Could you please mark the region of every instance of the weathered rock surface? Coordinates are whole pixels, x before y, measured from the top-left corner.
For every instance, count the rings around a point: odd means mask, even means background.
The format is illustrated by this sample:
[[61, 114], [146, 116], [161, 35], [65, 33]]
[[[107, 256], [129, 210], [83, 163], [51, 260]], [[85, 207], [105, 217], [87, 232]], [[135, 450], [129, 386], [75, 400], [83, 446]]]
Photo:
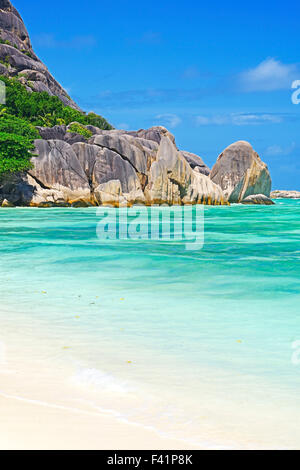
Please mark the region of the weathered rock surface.
[[247, 204], [265, 205], [272, 205], [276, 204], [271, 199], [264, 195], [260, 194], [256, 195], [251, 195], [242, 200], [242, 204]]
[[143, 131], [132, 132], [112, 130], [103, 131], [92, 126], [87, 126], [94, 134], [88, 140], [77, 134], [69, 133], [67, 126], [56, 126], [52, 128], [37, 128], [42, 138], [35, 142], [36, 146], [35, 155], [32, 159], [34, 167], [27, 175], [22, 175], [15, 181], [5, 185], [0, 191], [0, 204], [6, 199], [9, 204], [48, 207], [54, 205], [71, 205], [78, 207], [89, 205], [104, 205], [123, 206], [135, 204], [181, 204], [228, 204], [228, 200], [232, 202], [242, 202], [246, 204], [272, 204], [269, 198], [271, 181], [268, 169], [248, 143], [238, 142], [228, 147], [220, 156], [210, 175], [205, 174], [209, 171], [201, 158], [196, 155], [178, 150], [174, 137], [165, 128], [157, 127]]
[[1, 63], [0, 73], [12, 77], [18, 77], [23, 84], [27, 86], [29, 90], [33, 90], [38, 92], [45, 91], [51, 95], [58, 96], [64, 104], [74, 108], [79, 109], [76, 103], [72, 100], [61, 86], [53, 77], [49, 72], [47, 68], [39, 59], [33, 51], [29, 36], [26, 28], [20, 15], [9, 0], [0, 0], [0, 38], [7, 44], [0, 44], [0, 59], [5, 63]]
[[54, 190], [58, 191], [65, 201], [68, 202], [79, 199], [90, 200], [90, 188], [88, 179], [79, 161], [75, 152], [69, 144], [59, 140], [36, 140], [36, 148], [35, 153], [39, 156], [31, 158], [35, 168], [28, 173], [43, 189]]
[[210, 169], [203, 161], [201, 157], [192, 153], [184, 151], [181, 151], [181, 153], [187, 161], [192, 168], [193, 169], [207, 176], [209, 176], [211, 170]]
[[300, 199], [300, 191], [292, 191], [280, 190], [276, 190], [271, 192], [271, 196], [269, 196], [273, 199], [285, 198], [294, 199]]
[[198, 171], [205, 165], [199, 156], [192, 155], [193, 162], [197, 161], [197, 165], [190, 165], [186, 158], [186, 152], [181, 152], [177, 149], [174, 138], [164, 127], [129, 133], [125, 131], [103, 131], [91, 129], [94, 135], [87, 140], [76, 134], [70, 134], [66, 126], [56, 126], [52, 128], [37, 128], [42, 138], [35, 141], [35, 156], [31, 158], [34, 168], [26, 175], [22, 175], [9, 185], [5, 186], [0, 192], [0, 202], [5, 199], [15, 205], [29, 205], [45, 207], [56, 205], [72, 205], [78, 208], [88, 204], [123, 206], [135, 204], [221, 204], [228, 203], [221, 188], [206, 175]]
[[238, 141], [225, 149], [218, 158], [216, 163], [212, 169], [210, 175], [210, 179], [217, 184], [223, 189], [225, 197], [232, 203], [239, 203], [248, 196], [256, 194], [262, 194], [269, 197], [271, 189], [271, 178], [267, 166], [260, 158], [249, 143], [244, 141]]

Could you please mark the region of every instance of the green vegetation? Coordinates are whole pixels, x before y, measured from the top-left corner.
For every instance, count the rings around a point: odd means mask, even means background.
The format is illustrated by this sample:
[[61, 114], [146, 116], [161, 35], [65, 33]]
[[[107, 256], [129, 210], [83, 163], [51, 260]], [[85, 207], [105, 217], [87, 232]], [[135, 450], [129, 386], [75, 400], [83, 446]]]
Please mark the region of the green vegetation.
[[112, 129], [112, 127], [104, 118], [93, 113], [87, 114], [81, 112], [63, 104], [58, 97], [49, 95], [45, 92], [30, 92], [16, 78], [9, 78], [0, 75], [0, 79], [6, 84], [6, 105], [0, 105], [0, 177], [7, 174], [12, 173], [26, 171], [32, 167], [30, 160], [32, 155], [31, 151], [34, 149], [34, 140], [39, 138], [39, 134], [35, 126], [48, 127], [52, 127], [56, 125], [67, 125], [71, 124], [69, 131], [77, 133], [87, 138], [93, 134], [83, 126], [88, 125], [92, 125], [100, 128], [106, 130]]
[[31, 124], [22, 119], [16, 117], [11, 115], [7, 114], [5, 107], [4, 112], [0, 114], [0, 134], [4, 133], [9, 134], [13, 134], [26, 137], [24, 138], [34, 140], [39, 138], [39, 134], [36, 128]]
[[85, 128], [85, 127], [78, 123], [72, 123], [69, 127], [68, 132], [73, 133], [75, 133], [83, 136], [88, 139], [89, 138], [92, 136], [92, 132]]
[[30, 139], [15, 134], [11, 134], [0, 132], [0, 178], [8, 174], [13, 173], [26, 171], [33, 167], [30, 160], [32, 156], [31, 152], [34, 148], [34, 145]]
[[11, 46], [12, 45], [10, 41], [8, 40], [3, 40], [1, 37], [0, 40], [0, 44], [10, 45]]
[[93, 125], [101, 129], [108, 130], [113, 128], [104, 118], [93, 113], [86, 114], [67, 106], [65, 106], [59, 98], [55, 96], [51, 96], [46, 92], [28, 92], [24, 85], [14, 78], [9, 78], [0, 75], [0, 79], [6, 84], [6, 107], [8, 113], [25, 120], [36, 126], [50, 127], [63, 124], [68, 125], [73, 122], [77, 122], [83, 125]]
[[29, 170], [32, 166], [31, 161], [32, 154], [31, 152], [34, 148], [33, 140], [40, 136], [33, 125], [17, 117], [7, 114], [5, 109], [5, 107], [0, 115], [0, 177], [8, 174], [25, 171]]

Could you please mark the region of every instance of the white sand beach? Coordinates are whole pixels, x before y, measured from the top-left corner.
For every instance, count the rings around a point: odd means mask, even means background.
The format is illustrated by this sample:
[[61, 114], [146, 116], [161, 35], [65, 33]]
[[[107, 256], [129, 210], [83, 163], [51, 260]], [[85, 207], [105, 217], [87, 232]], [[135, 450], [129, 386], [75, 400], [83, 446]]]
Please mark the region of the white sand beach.
[[34, 402], [17, 397], [0, 394], [0, 450], [133, 450], [141, 450], [156, 449], [160, 450], [183, 449], [193, 449], [195, 448], [180, 441], [161, 437], [156, 432], [106, 416], [82, 410], [78, 410], [51, 405], [44, 402]]

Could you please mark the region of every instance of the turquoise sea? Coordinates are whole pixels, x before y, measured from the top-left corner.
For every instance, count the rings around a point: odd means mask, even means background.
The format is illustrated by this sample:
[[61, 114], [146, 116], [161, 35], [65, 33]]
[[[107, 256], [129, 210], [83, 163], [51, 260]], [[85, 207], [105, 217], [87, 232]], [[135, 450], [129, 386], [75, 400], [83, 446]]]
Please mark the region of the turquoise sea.
[[[22, 387], [7, 391], [0, 384], [0, 392], [26, 398], [109, 413], [117, 418], [156, 430], [160, 434], [182, 439], [183, 443], [214, 448], [247, 447], [280, 448], [300, 448], [300, 200], [277, 200], [275, 206], [206, 206], [204, 211], [205, 237], [203, 249], [189, 251], [182, 240], [112, 240], [98, 239], [96, 230], [99, 219], [96, 208], [80, 209], [57, 208], [45, 209], [26, 208], [0, 209], [0, 280], [1, 296], [0, 319], [0, 374], [17, 373], [23, 378]], [[33, 396], [26, 379], [29, 370], [38, 385]], [[109, 216], [114, 217], [115, 209], [107, 209]]]

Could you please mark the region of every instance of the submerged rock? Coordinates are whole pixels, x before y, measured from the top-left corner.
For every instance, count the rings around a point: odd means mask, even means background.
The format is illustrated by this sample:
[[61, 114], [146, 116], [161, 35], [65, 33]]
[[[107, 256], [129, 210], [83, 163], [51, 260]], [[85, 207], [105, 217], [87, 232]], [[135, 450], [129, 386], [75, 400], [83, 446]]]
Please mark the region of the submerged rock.
[[271, 199], [264, 195], [260, 194], [256, 195], [247, 196], [246, 198], [242, 200], [242, 204], [248, 204], [267, 205], [272, 205], [276, 204]]
[[271, 189], [271, 178], [267, 166], [260, 158], [249, 143], [244, 141], [238, 141], [225, 149], [220, 155], [210, 174], [210, 179], [217, 184], [223, 189], [225, 197], [232, 203], [236, 203], [240, 202], [248, 196], [255, 194], [262, 194], [269, 197]]

